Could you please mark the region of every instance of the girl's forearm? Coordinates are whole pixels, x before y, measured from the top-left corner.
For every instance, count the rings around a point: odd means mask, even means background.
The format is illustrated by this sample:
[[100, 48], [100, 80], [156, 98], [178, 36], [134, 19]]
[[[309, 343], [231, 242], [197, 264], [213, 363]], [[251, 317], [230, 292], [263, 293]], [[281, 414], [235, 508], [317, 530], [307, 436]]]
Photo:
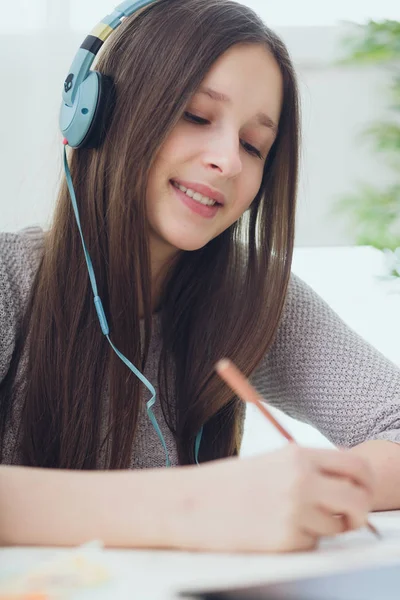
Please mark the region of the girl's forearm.
[[77, 545], [93, 539], [101, 539], [106, 546], [147, 548], [164, 547], [180, 547], [179, 533], [188, 527], [187, 509], [192, 503], [194, 467], [134, 471], [86, 471], [60, 470], [5, 466], [0, 466], [0, 545]]
[[394, 442], [383, 440], [371, 440], [360, 444], [352, 448], [351, 452], [357, 454], [368, 461], [373, 471], [375, 479], [375, 492], [373, 504], [373, 510], [378, 511], [400, 509], [400, 444]]

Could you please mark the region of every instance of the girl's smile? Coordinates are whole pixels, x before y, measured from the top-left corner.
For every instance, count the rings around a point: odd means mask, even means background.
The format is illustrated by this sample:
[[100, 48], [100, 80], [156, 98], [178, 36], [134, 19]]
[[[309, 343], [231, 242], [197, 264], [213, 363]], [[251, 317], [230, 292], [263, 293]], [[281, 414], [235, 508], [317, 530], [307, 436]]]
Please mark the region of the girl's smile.
[[194, 184], [190, 187], [188, 187], [172, 182], [172, 186], [177, 196], [190, 210], [199, 215], [206, 218], [214, 218], [218, 211], [223, 205], [212, 199], [210, 191], [208, 195], [204, 195], [198, 191], [195, 191], [195, 187], [200, 187]]

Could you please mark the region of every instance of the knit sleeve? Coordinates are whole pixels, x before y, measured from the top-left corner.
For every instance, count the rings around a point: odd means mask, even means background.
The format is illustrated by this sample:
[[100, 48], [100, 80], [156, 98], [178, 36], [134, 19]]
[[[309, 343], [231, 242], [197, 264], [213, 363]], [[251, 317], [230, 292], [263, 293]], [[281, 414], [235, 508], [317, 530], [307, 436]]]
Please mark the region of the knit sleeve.
[[17, 233], [0, 233], [0, 384], [7, 373], [14, 349], [18, 325], [24, 311], [33, 278], [37, 268], [43, 251], [44, 241], [44, 231], [39, 227], [29, 227]]
[[400, 443], [400, 369], [345, 324], [323, 299], [298, 277], [292, 274], [282, 317], [273, 345], [253, 375], [252, 381], [265, 399], [291, 416], [314, 426], [334, 444], [344, 447], [351, 447], [367, 440], [376, 439], [388, 440]]
[[13, 302], [12, 293], [12, 289], [9, 272], [6, 267], [7, 253], [6, 237], [2, 236], [0, 238], [0, 382], [3, 380], [8, 370], [14, 348], [16, 332], [16, 321], [17, 323], [16, 307]]

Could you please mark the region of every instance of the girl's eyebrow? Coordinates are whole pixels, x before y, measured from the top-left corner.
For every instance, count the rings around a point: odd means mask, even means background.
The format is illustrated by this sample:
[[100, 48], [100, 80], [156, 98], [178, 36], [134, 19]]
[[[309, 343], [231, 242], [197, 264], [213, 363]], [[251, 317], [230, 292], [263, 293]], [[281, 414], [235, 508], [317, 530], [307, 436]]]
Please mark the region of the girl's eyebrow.
[[[197, 94], [198, 93], [204, 94], [208, 96], [212, 99], [221, 102], [232, 103], [231, 98], [225, 94], [217, 91], [207, 86], [202, 86], [197, 90]], [[275, 135], [276, 135], [278, 131], [278, 127], [276, 123], [266, 114], [262, 112], [258, 112], [255, 118], [259, 124], [268, 128], [272, 130]]]

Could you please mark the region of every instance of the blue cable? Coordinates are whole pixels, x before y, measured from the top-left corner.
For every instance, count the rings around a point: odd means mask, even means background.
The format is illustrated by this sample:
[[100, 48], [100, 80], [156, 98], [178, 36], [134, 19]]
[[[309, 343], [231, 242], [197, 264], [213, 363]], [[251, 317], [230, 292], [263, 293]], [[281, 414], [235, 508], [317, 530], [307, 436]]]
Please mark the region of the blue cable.
[[[167, 447], [163, 436], [152, 408], [156, 401], [156, 391], [152, 385], [146, 378], [112, 343], [109, 336], [109, 326], [104, 311], [101, 299], [98, 294], [97, 284], [91, 260], [85, 243], [81, 226], [76, 198], [68, 163], [66, 151], [66, 144], [64, 144], [64, 165], [67, 183], [82, 243], [92, 289], [94, 296], [94, 303], [101, 327], [103, 333], [106, 337], [112, 348], [118, 356], [139, 379], [147, 388], [152, 395], [149, 401], [146, 402], [147, 409], [147, 413], [159, 437], [164, 449], [166, 456], [166, 467], [170, 466], [170, 461]], [[197, 461], [197, 453], [196, 455], [196, 463]]]
[[200, 447], [203, 431], [203, 426], [202, 426], [196, 437], [195, 444], [195, 461], [198, 466], [200, 464], [198, 460], [199, 449]]

